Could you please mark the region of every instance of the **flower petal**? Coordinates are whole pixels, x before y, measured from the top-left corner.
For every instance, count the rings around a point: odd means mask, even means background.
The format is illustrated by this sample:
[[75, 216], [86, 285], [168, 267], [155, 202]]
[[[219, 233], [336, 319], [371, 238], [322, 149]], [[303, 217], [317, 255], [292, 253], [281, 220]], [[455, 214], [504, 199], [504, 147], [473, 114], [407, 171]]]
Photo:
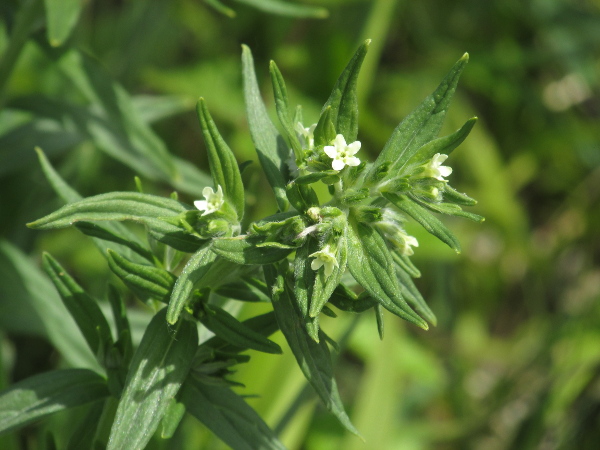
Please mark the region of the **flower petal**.
[[346, 157], [344, 161], [346, 165], [351, 166], [358, 166], [360, 163], [360, 159], [356, 157]]
[[338, 152], [335, 146], [325, 146], [324, 149], [324, 151], [327, 155], [329, 157], [333, 159], [334, 159], [338, 156]]
[[359, 141], [355, 141], [348, 145], [347, 148], [346, 153], [349, 155], [353, 155], [357, 153], [360, 150], [361, 146], [361, 142]]
[[214, 191], [213, 190], [210, 186], [207, 186], [203, 189], [202, 194], [205, 198], [207, 198], [212, 195], [214, 195]]
[[207, 209], [207, 201], [205, 200], [196, 200], [198, 201], [194, 201], [194, 206], [199, 210], [203, 211]]
[[332, 167], [334, 170], [339, 171], [343, 169], [345, 165], [344, 161], [340, 159], [334, 159], [332, 162]]

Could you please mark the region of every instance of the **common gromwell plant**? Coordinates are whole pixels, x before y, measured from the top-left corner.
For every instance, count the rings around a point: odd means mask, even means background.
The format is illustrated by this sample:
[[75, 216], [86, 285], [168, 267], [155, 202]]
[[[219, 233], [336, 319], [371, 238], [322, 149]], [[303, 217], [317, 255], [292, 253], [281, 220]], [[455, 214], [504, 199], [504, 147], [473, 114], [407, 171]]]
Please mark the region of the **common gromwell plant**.
[[[110, 449], [143, 448], [159, 429], [163, 438], [171, 437], [185, 413], [196, 417], [232, 448], [283, 448], [275, 434], [232, 387], [235, 383], [227, 378], [233, 366], [248, 360], [247, 349], [276, 354], [283, 350], [267, 337], [280, 329], [310, 385], [345, 428], [358, 435], [345, 412], [335, 382], [329, 346], [335, 344], [318, 325], [321, 313], [335, 318], [334, 309], [358, 314], [373, 308], [379, 333], [383, 338], [383, 309], [424, 329], [437, 320], [411, 280], [420, 275], [410, 258], [419, 242], [404, 230], [405, 221], [414, 220], [457, 252], [461, 249], [455, 236], [433, 213], [449, 214], [480, 221], [484, 218], [462, 210], [476, 201], [450, 187], [448, 156], [466, 138], [475, 122], [474, 118], [448, 137], [436, 138], [468, 55], [462, 56], [431, 96], [399, 124], [373, 164], [364, 159], [358, 135], [357, 78], [369, 45], [368, 40], [358, 49], [338, 79], [315, 124], [304, 123], [301, 107], [291, 111], [283, 78], [274, 62], [269, 66], [281, 131], [271, 122], [259, 93], [251, 51], [244, 46], [242, 59], [245, 99], [250, 130], [259, 160], [276, 197], [278, 211], [243, 228], [244, 188], [236, 157], [221, 136], [202, 98], [196, 107], [208, 153], [213, 185], [204, 187], [203, 197], [190, 205], [179, 201], [176, 195], [165, 198], [138, 192], [114, 192], [82, 199], [61, 180], [40, 150], [40, 162], [53, 187], [71, 201], [66, 206], [28, 225], [41, 230], [74, 226], [103, 244], [110, 268], [139, 299], [156, 308], [138, 348], [133, 348], [126, 310], [116, 288], [108, 290], [117, 339], [98, 305], [50, 255], [44, 255], [43, 264], [103, 370], [67, 369], [33, 377], [16, 384], [0, 395], [0, 411], [14, 411], [9, 420], [4, 420], [2, 430], [14, 429], [59, 410], [92, 402], [96, 405], [73, 434], [72, 442], [105, 445]], [[223, 300], [271, 302], [273, 311], [241, 322], [223, 308]], [[118, 221], [140, 222], [147, 230], [147, 243]], [[214, 336], [199, 343], [198, 327], [206, 327]], [[319, 199], [314, 185], [325, 184], [330, 195]]]

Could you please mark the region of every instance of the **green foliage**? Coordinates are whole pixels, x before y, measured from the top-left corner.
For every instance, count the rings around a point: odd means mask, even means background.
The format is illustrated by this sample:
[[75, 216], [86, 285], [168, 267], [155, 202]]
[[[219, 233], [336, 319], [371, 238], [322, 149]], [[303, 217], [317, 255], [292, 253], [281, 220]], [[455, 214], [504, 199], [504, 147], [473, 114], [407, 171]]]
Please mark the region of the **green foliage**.
[[[489, 447], [502, 448], [593, 448], [598, 439], [596, 386], [598, 382], [597, 229], [598, 224], [596, 69], [599, 15], [592, 3], [573, 5], [563, 0], [513, 4], [493, 1], [478, 5], [356, 0], [91, 2], [38, 0], [8, 1], [0, 7], [0, 197], [0, 310], [0, 409], [10, 416], [0, 448], [107, 448], [207, 448], [360, 448], [366, 445], [354, 436], [359, 429], [369, 448]], [[473, 58], [455, 89], [467, 58], [461, 59], [434, 93], [426, 97], [455, 56], [467, 50]], [[464, 255], [457, 257], [429, 235], [433, 235]], [[251, 44], [243, 49], [240, 84], [239, 42]], [[274, 98], [266, 91], [268, 66]], [[49, 231], [27, 230], [26, 222]]]

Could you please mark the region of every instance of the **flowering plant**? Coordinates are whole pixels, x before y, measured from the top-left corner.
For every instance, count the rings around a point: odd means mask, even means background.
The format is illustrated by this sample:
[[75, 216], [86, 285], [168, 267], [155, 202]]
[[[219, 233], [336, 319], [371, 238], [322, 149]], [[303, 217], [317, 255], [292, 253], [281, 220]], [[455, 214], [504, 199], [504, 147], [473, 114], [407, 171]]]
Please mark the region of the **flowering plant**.
[[[335, 380], [328, 344], [336, 345], [319, 326], [320, 315], [337, 316], [332, 307], [352, 313], [375, 310], [379, 334], [383, 338], [383, 309], [424, 329], [437, 321], [411, 279], [421, 275], [410, 259], [419, 242], [405, 231], [404, 223], [411, 218], [459, 253], [460, 245], [450, 230], [431, 213], [449, 214], [480, 221], [484, 218], [462, 210], [476, 201], [452, 188], [447, 180], [453, 169], [442, 164], [473, 128], [474, 118], [448, 137], [436, 138], [468, 55], [459, 60], [436, 90], [396, 128], [373, 164], [359, 156], [357, 90], [358, 73], [369, 46], [369, 40], [360, 46], [338, 79], [315, 124], [305, 127], [300, 106], [291, 114], [284, 80], [274, 61], [269, 67], [282, 134], [272, 123], [261, 100], [250, 50], [243, 47], [244, 91], [250, 130], [260, 163], [273, 190], [279, 211], [243, 228], [245, 200], [240, 168], [201, 98], [197, 109], [207, 149], [213, 185], [203, 188], [204, 200], [188, 203], [139, 192], [113, 192], [73, 201], [28, 226], [35, 229], [50, 229], [73, 226], [108, 246], [106, 256], [110, 268], [137, 297], [157, 308], [138, 348], [134, 352], [125, 310], [115, 289], [110, 296], [119, 338], [113, 341], [108, 323], [98, 306], [49, 254], [44, 256], [45, 268], [107, 375], [105, 379], [90, 373], [69, 373], [73, 383], [84, 382], [96, 388], [84, 401], [115, 397], [118, 401], [108, 440], [108, 449], [143, 448], [162, 421], [163, 435], [170, 436], [186, 412], [199, 419], [230, 446], [282, 448], [275, 435], [234, 390], [226, 377], [232, 366], [249, 358], [241, 353], [248, 349], [280, 354], [281, 348], [267, 336], [281, 329], [305, 376], [323, 402], [348, 430], [358, 434], [345, 412]], [[237, 300], [271, 302], [273, 311], [241, 322], [222, 307], [221, 298]], [[133, 221], [145, 225], [151, 246], [147, 245], [116, 221]], [[41, 164], [54, 187], [66, 188], [40, 151]], [[198, 324], [213, 332], [214, 337], [199, 343]], [[314, 188], [318, 184], [326, 185], [330, 196], [321, 200]]]

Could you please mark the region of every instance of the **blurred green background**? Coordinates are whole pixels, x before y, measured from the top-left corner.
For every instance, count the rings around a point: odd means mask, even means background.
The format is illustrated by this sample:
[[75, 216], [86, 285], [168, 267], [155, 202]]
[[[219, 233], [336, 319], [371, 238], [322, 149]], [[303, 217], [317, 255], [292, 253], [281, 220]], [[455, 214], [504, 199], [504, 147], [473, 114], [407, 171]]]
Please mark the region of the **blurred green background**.
[[[465, 0], [458, 2], [435, 0], [290, 0], [286, 3], [327, 8], [327, 18], [285, 17], [252, 6], [269, 2], [229, 1], [235, 17], [220, 13], [201, 0], [109, 0], [85, 2], [73, 30], [47, 29], [42, 0], [1, 0], [0, 43], [0, 318], [2, 363], [0, 386], [52, 368], [86, 363], [67, 353], [62, 311], [46, 309], [54, 294], [38, 268], [42, 250], [52, 252], [91, 292], [103, 297], [108, 281], [116, 282], [97, 247], [75, 230], [33, 232], [23, 225], [62, 205], [41, 173], [33, 147], [42, 147], [63, 177], [83, 196], [135, 188], [134, 175], [140, 175], [146, 191], [166, 196], [175, 188], [187, 202], [200, 198], [204, 176], [183, 161], [206, 171], [206, 157], [194, 109], [198, 96], [204, 96], [220, 129], [240, 161], [255, 161], [245, 173], [249, 221], [274, 212], [275, 204], [256, 159], [246, 123], [241, 88], [241, 43], [252, 49], [266, 102], [273, 107], [268, 76], [268, 60], [275, 59], [287, 82], [292, 104], [303, 104], [306, 124], [314, 122], [336, 79], [358, 44], [368, 37], [373, 40], [359, 79], [361, 153], [374, 159], [398, 122], [435, 88], [452, 64], [467, 50], [471, 56], [450, 109], [443, 134], [450, 133], [475, 114], [480, 119], [472, 134], [451, 157], [453, 185], [480, 201], [472, 210], [487, 217], [482, 225], [445, 218], [464, 246], [459, 256], [416, 226], [409, 229], [421, 242], [413, 259], [424, 275], [416, 283], [438, 317], [439, 325], [427, 333], [389, 315], [383, 342], [378, 339], [374, 316], [345, 316], [324, 322], [325, 331], [346, 343], [337, 361], [337, 377], [348, 413], [366, 442], [346, 433], [311, 394], [287, 347], [284, 356], [257, 354], [232, 377], [247, 386], [248, 400], [292, 449], [596, 449], [600, 444], [600, 43], [600, 0]], [[69, 57], [74, 48], [90, 56], [87, 74], [110, 91], [122, 93], [140, 121], [141, 141], [123, 131], [109, 101], [85, 90]], [[171, 442], [152, 442], [151, 448], [179, 449], [222, 448], [203, 426], [191, 419], [185, 421]], [[74, 417], [65, 413], [0, 441], [1, 448], [37, 448], [45, 427], [63, 428]], [[187, 175], [178, 180], [144, 151], [149, 147], [176, 156], [176, 166]], [[142, 331], [150, 313], [132, 298], [132, 320]], [[256, 304], [238, 311], [242, 317], [259, 313]], [[111, 132], [128, 139], [116, 142]]]

